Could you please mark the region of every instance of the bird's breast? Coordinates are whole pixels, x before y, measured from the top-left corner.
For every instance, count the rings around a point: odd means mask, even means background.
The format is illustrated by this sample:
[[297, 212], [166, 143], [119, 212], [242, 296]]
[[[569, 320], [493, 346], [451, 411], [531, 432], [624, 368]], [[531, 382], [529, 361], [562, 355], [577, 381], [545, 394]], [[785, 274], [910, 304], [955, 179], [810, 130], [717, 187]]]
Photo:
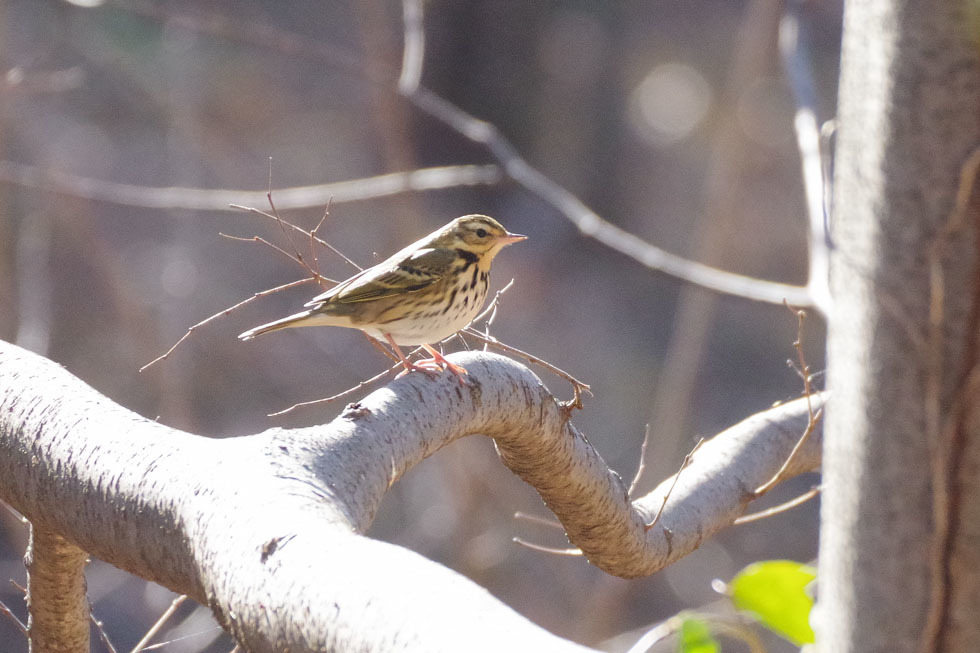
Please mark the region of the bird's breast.
[[[380, 333], [388, 333], [397, 344], [407, 346], [435, 343], [448, 337], [465, 327], [478, 315], [485, 301], [489, 286], [489, 269], [482, 269], [478, 263], [464, 260], [457, 263], [455, 269], [440, 282], [441, 288], [429, 287], [417, 293], [417, 299], [413, 298], [415, 316], [392, 320], [378, 327]], [[431, 299], [425, 299], [431, 290]]]

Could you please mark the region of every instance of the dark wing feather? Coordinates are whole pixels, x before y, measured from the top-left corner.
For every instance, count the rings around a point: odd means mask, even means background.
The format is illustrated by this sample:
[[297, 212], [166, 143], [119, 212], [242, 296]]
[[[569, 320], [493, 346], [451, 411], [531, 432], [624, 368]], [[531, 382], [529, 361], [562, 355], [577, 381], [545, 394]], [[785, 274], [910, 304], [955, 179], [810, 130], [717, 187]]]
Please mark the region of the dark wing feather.
[[309, 301], [305, 306], [314, 307], [328, 302], [335, 303], [353, 303], [373, 300], [394, 295], [416, 292], [444, 278], [450, 271], [457, 254], [452, 250], [443, 248], [417, 250], [412, 256], [396, 261], [389, 260], [361, 272]]

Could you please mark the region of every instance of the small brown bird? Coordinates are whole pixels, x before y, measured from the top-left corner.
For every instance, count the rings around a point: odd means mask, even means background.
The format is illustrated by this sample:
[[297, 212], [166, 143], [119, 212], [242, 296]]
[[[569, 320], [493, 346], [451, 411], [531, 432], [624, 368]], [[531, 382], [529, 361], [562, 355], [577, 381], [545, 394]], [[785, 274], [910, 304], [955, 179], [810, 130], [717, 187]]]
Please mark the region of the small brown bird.
[[[493, 259], [506, 245], [524, 240], [526, 236], [510, 233], [494, 219], [481, 215], [466, 215], [458, 218], [436, 231], [401, 250], [381, 263], [360, 272], [306, 303], [307, 310], [249, 330], [238, 337], [246, 341], [259, 334], [285, 328], [305, 326], [336, 326], [360, 329], [372, 337], [385, 339], [392, 347], [405, 368], [399, 376], [414, 370], [433, 372], [449, 369], [464, 383], [465, 369], [448, 361], [430, 345], [459, 331], [472, 321], [480, 311], [488, 292], [490, 267]], [[423, 346], [433, 358], [411, 363], [402, 352], [398, 346]]]

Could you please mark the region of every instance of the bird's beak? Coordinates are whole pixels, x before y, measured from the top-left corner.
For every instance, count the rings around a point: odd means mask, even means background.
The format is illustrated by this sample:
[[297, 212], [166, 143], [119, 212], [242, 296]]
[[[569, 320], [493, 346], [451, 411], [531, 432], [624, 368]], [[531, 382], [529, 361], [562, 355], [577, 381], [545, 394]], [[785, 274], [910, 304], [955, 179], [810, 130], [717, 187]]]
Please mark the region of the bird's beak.
[[501, 237], [497, 238], [497, 242], [502, 245], [506, 245], [511, 244], [525, 240], [527, 236], [518, 234], [508, 233], [506, 235]]

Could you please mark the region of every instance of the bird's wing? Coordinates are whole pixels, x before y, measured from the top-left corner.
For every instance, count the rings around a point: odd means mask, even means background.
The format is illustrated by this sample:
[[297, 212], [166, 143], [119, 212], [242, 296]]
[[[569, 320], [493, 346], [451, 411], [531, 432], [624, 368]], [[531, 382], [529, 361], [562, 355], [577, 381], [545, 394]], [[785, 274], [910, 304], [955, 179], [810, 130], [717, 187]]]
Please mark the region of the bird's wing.
[[439, 280], [449, 273], [456, 255], [454, 251], [446, 248], [430, 248], [419, 250], [407, 257], [396, 260], [391, 259], [361, 272], [309, 301], [305, 306], [312, 307], [328, 302], [337, 303], [353, 303], [367, 301], [398, 294], [412, 293], [422, 289]]

